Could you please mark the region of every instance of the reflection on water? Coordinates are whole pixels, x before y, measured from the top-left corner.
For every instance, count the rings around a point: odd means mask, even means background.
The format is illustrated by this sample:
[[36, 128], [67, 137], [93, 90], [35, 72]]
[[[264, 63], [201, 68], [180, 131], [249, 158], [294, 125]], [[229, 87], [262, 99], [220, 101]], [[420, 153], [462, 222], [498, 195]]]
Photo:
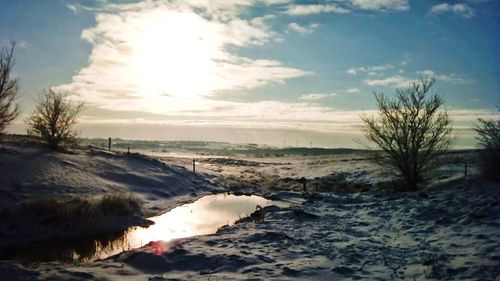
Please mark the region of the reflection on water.
[[2, 259], [13, 259], [25, 264], [36, 262], [47, 262], [55, 260], [65, 262], [69, 262], [77, 260], [84, 262], [95, 260], [101, 257], [105, 257], [110, 256], [106, 253], [117, 253], [130, 248], [126, 240], [126, 231], [119, 233], [111, 234], [104, 237], [96, 237], [73, 240], [59, 240], [47, 241], [42, 243], [28, 244], [15, 248], [5, 250], [2, 254]]
[[162, 240], [166, 241], [178, 238], [215, 233], [218, 228], [224, 225], [231, 225], [237, 220], [255, 211], [257, 204], [263, 207], [276, 203], [258, 196], [240, 196], [223, 194], [205, 196], [192, 203], [177, 207], [162, 215], [148, 218], [156, 223], [148, 228], [136, 227], [131, 228], [125, 232], [103, 238], [83, 239], [75, 241], [56, 241], [35, 245], [30, 245], [13, 251], [8, 257], [26, 263], [41, 261], [50, 261], [54, 260], [65, 261], [79, 260], [85, 262], [108, 257], [126, 250], [140, 247], [152, 241]]

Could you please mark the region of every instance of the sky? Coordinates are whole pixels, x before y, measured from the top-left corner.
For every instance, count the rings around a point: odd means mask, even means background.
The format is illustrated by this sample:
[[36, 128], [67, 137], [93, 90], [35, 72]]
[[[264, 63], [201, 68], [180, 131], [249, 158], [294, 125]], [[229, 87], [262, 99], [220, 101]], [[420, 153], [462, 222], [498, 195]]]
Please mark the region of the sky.
[[374, 115], [376, 108], [373, 92], [393, 95], [397, 89], [420, 77], [433, 77], [436, 81], [432, 90], [444, 98], [446, 108], [453, 119], [455, 147], [475, 147], [474, 133], [471, 129], [478, 118], [499, 118], [495, 106], [500, 106], [500, 22], [498, 16], [500, 1], [476, 0], [443, 1], [419, 0], [338, 0], [324, 1], [258, 0], [210, 1], [206, 0], [168, 1], [54, 0], [0, 0], [0, 45], [7, 47], [11, 39], [16, 41], [16, 63], [13, 75], [19, 79], [22, 116], [7, 129], [11, 133], [22, 133], [26, 131], [25, 119], [33, 110], [35, 98], [42, 89], [51, 89], [67, 93], [72, 100], [85, 102], [87, 108], [81, 114], [77, 129], [82, 137], [118, 137], [128, 139], [185, 140], [201, 140], [267, 144], [279, 146], [359, 147], [364, 143], [359, 115]]

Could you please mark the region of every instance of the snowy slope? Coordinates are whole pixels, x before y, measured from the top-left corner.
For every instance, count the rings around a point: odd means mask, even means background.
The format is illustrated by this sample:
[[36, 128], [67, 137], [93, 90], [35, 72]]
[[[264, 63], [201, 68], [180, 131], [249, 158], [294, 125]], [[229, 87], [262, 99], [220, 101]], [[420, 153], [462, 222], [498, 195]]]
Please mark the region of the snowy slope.
[[65, 153], [55, 152], [38, 144], [9, 141], [2, 143], [0, 149], [0, 202], [15, 202], [35, 197], [46, 196], [66, 196], [93, 197], [117, 193], [131, 193], [144, 199], [146, 212], [153, 213], [169, 209], [182, 202], [192, 200], [192, 197], [218, 190], [215, 178], [193, 173], [183, 167], [162, 162], [140, 154], [131, 154], [117, 153], [93, 149], [75, 149]]

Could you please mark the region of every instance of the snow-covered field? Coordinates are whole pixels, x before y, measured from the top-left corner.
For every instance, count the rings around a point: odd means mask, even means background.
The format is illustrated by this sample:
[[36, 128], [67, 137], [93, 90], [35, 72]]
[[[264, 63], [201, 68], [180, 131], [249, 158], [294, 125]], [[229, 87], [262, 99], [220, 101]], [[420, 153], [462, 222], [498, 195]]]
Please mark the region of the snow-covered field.
[[[153, 214], [161, 213], [183, 202], [193, 201], [201, 195], [221, 190], [221, 185], [236, 192], [252, 192], [276, 199], [290, 200], [301, 204], [285, 208], [266, 207], [264, 220], [259, 222], [248, 221], [222, 228], [215, 234], [185, 238], [166, 242], [158, 242], [102, 260], [86, 263], [70, 263], [52, 262], [21, 265], [13, 261], [0, 261], [0, 280], [301, 280], [497, 280], [500, 275], [500, 182], [480, 181], [473, 174], [475, 168], [469, 169], [469, 179], [463, 179], [463, 164], [456, 159], [468, 159], [470, 155], [455, 157], [440, 169], [433, 184], [425, 190], [425, 196], [409, 193], [397, 193], [376, 187], [376, 182], [387, 179], [387, 174], [369, 162], [366, 156], [358, 153], [326, 156], [306, 156], [255, 158], [242, 157], [224, 158], [197, 158], [197, 174], [190, 172], [192, 159], [179, 156], [161, 157], [157, 160], [137, 155], [119, 155], [97, 150], [78, 150], [71, 154], [53, 153], [31, 144], [4, 143], [1, 148], [0, 168], [1, 202], [58, 194], [65, 196], [98, 196], [111, 192], [132, 192], [144, 199], [146, 211]], [[358, 182], [364, 184], [361, 190], [351, 189], [347, 192], [315, 192], [301, 193], [302, 184], [296, 180], [302, 177], [308, 178], [308, 191], [314, 190], [314, 184], [326, 183], [333, 185], [342, 182]]]
[[176, 163], [161, 162], [153, 158], [138, 154], [116, 153], [98, 149], [73, 149], [65, 153], [57, 153], [38, 144], [27, 141], [4, 141], [0, 146], [0, 203], [4, 204], [29, 199], [34, 197], [53, 196], [75, 196], [87, 198], [120, 193], [127, 194], [132, 193], [144, 200], [146, 214], [156, 214], [165, 210], [165, 205], [177, 205], [184, 202], [188, 202], [201, 195], [222, 190], [216, 182], [216, 178], [193, 173]]

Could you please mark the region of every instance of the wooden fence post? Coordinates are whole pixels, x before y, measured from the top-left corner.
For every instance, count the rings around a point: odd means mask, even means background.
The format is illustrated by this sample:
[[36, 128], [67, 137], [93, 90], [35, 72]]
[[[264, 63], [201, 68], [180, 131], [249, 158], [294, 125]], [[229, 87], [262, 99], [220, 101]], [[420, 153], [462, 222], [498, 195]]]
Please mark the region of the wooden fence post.
[[304, 177], [300, 178], [299, 180], [303, 185], [303, 192], [306, 192], [307, 190], [307, 179]]

